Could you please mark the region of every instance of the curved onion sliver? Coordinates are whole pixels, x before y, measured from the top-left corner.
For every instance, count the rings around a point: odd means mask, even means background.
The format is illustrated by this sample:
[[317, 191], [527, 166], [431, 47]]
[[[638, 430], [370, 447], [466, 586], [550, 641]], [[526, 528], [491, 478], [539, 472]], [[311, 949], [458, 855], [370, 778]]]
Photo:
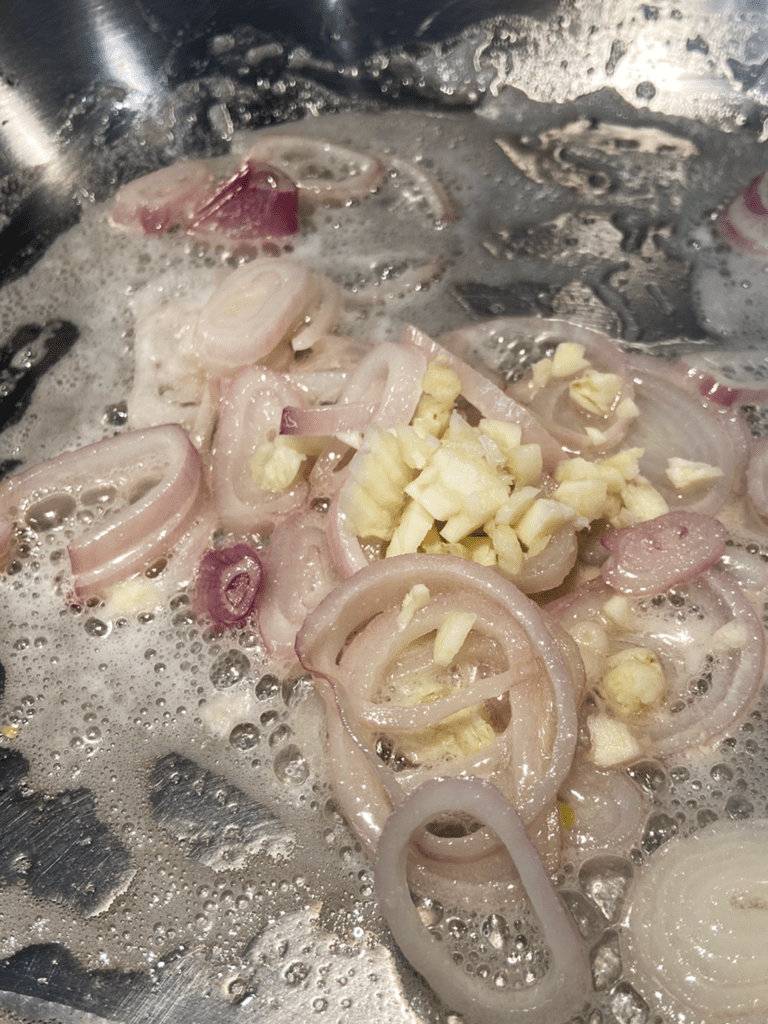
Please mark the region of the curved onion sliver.
[[[633, 357], [631, 369], [635, 382], [635, 400], [641, 414], [632, 421], [624, 440], [624, 447], [643, 447], [644, 453], [639, 462], [641, 472], [664, 497], [670, 509], [685, 509], [713, 516], [724, 504], [734, 489], [745, 465], [747, 453], [746, 427], [739, 418], [724, 411], [718, 411], [710, 404], [675, 386], [674, 375], [665, 364], [658, 360]], [[722, 475], [711, 483], [684, 493], [677, 492], [666, 475], [670, 455], [714, 466], [722, 470]]]
[[191, 160], [179, 162], [131, 181], [119, 190], [110, 213], [110, 222], [113, 226], [127, 230], [139, 231], [144, 234], [159, 234], [177, 225], [185, 225], [190, 219], [197, 205], [208, 193], [214, 177], [212, 171], [204, 161]]
[[726, 1021], [730, 1024], [760, 1024], [768, 1017], [768, 945], [766, 940], [768, 837], [768, 820], [717, 822], [692, 836], [670, 840], [649, 861], [643, 873], [636, 879], [627, 935], [630, 962], [657, 996], [666, 1019], [684, 1019], [687, 1024], [711, 1024]]
[[455, 222], [457, 217], [453, 204], [444, 186], [429, 172], [417, 162], [390, 155], [384, 158], [386, 167], [395, 174], [397, 179], [410, 180], [415, 187], [418, 197], [424, 200], [428, 209], [437, 222], [444, 224]]
[[601, 575], [613, 588], [623, 593], [637, 595], [658, 593], [678, 584], [690, 581], [717, 562], [725, 550], [726, 529], [718, 520], [693, 512], [675, 511], [634, 526], [607, 532], [601, 541], [611, 554], [601, 569]]
[[601, 770], [583, 761], [570, 774], [560, 792], [560, 799], [574, 812], [575, 822], [563, 830], [563, 844], [584, 852], [603, 850], [628, 853], [640, 840], [650, 809], [650, 802], [638, 785], [621, 769]]
[[221, 400], [219, 421], [213, 448], [211, 468], [214, 501], [225, 529], [246, 532], [269, 528], [281, 517], [295, 510], [301, 505], [308, 490], [308, 485], [301, 471], [287, 487], [273, 491], [265, 489], [254, 478], [250, 463], [257, 450], [276, 436], [283, 408], [287, 404], [300, 404], [304, 397], [283, 375], [255, 366], [243, 368], [230, 382]]
[[768, 404], [768, 387], [755, 385], [746, 381], [737, 381], [723, 371], [721, 364], [729, 362], [734, 357], [753, 356], [753, 353], [734, 353], [729, 350], [725, 353], [716, 350], [710, 354], [706, 350], [687, 354], [681, 357], [672, 364], [674, 368], [682, 373], [683, 377], [698, 394], [717, 406], [727, 409], [746, 404]]
[[721, 235], [739, 251], [760, 257], [768, 256], [768, 208], [766, 208], [768, 182], [765, 171], [752, 180], [749, 184], [718, 216], [717, 227]]
[[461, 395], [486, 418], [507, 421], [521, 426], [523, 443], [535, 443], [541, 446], [544, 468], [550, 471], [566, 456], [559, 444], [532, 414], [529, 410], [507, 395], [491, 380], [413, 326], [406, 326], [401, 336], [401, 344], [414, 346], [421, 351], [431, 360], [439, 357], [447, 362], [456, 373], [461, 382]]
[[268, 163], [280, 168], [292, 178], [302, 192], [323, 203], [337, 205], [369, 195], [379, 186], [385, 171], [384, 164], [378, 158], [326, 140], [304, 136], [275, 133], [261, 135], [249, 151], [248, 157]]
[[[555, 891], [545, 869], [514, 808], [495, 787], [480, 779], [442, 779], [424, 783], [390, 816], [379, 841], [375, 869], [376, 889], [381, 909], [403, 955], [426, 980], [447, 1006], [471, 1020], [489, 1024], [550, 1024], [580, 1010], [591, 989], [591, 978], [586, 950], [573, 921]], [[411, 835], [444, 810], [463, 812], [492, 827], [511, 856], [541, 926], [549, 951], [549, 971], [536, 985], [512, 991], [498, 988], [457, 968], [450, 951], [426, 931], [413, 904], [408, 886], [406, 868]]]
[[311, 511], [300, 511], [278, 523], [271, 536], [269, 544], [261, 554], [264, 576], [257, 604], [259, 628], [269, 653], [274, 657], [284, 660], [293, 658], [296, 633], [304, 619], [331, 590], [336, 581], [324, 526], [324, 515]]
[[305, 308], [310, 281], [310, 272], [298, 262], [286, 259], [262, 258], [242, 265], [232, 272], [216, 290], [199, 314], [195, 334], [195, 342], [202, 362], [213, 373], [230, 374], [240, 367], [256, 363], [266, 356], [299, 325]]
[[82, 485], [105, 481], [151, 479], [151, 486], [140, 498], [71, 543], [68, 548], [76, 595], [83, 597], [96, 593], [148, 567], [175, 544], [188, 529], [197, 514], [202, 498], [202, 481], [200, 456], [180, 426], [166, 425], [120, 435], [58, 456], [9, 479], [0, 490], [0, 551], [6, 553], [12, 529], [13, 509], [28, 504], [32, 497], [46, 493], [71, 492]]
[[310, 292], [305, 303], [303, 318], [304, 326], [297, 330], [291, 340], [291, 346], [294, 352], [306, 351], [331, 332], [337, 325], [344, 301], [341, 289], [329, 278], [324, 275], [312, 273], [310, 280]]

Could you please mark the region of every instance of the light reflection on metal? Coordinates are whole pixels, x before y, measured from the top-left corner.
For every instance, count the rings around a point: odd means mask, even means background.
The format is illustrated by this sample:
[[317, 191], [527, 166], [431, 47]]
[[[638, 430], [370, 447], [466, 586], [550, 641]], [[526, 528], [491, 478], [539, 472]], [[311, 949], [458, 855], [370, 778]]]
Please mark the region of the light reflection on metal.
[[56, 180], [65, 177], [66, 167], [56, 142], [42, 118], [18, 86], [12, 86], [0, 80], [0, 139], [20, 167], [29, 168], [46, 165], [49, 178]]
[[136, 26], [122, 21], [101, 4], [84, 0], [84, 16], [90, 23], [90, 37], [99, 54], [100, 62], [108, 76], [131, 92], [140, 93], [142, 97], [127, 98], [130, 106], [138, 105], [146, 96], [155, 93], [157, 84], [150, 70], [147, 50], [141, 47], [142, 34], [136, 32]]

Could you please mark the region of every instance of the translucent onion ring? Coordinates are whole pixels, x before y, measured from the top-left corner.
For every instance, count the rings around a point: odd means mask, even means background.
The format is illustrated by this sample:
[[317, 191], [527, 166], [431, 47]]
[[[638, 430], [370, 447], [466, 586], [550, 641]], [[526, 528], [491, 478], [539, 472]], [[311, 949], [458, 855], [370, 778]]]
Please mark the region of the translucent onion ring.
[[338, 205], [370, 195], [382, 181], [385, 171], [383, 162], [376, 157], [323, 139], [274, 132], [260, 136], [249, 151], [248, 157], [277, 166], [293, 179], [301, 191], [316, 200], [333, 205]]
[[265, 490], [253, 477], [250, 464], [252, 456], [260, 446], [271, 441], [277, 433], [283, 408], [289, 404], [299, 405], [304, 401], [303, 394], [282, 375], [258, 366], [243, 368], [228, 384], [221, 399], [219, 421], [214, 442], [211, 464], [211, 473], [214, 500], [225, 529], [244, 532], [266, 529], [274, 525], [278, 519], [298, 509], [308, 492], [308, 485], [300, 471], [292, 483], [281, 490]]
[[[372, 563], [338, 586], [306, 619], [297, 637], [296, 650], [302, 664], [318, 678], [329, 714], [341, 713], [360, 750], [365, 747], [350, 716], [345, 690], [345, 648], [351, 636], [381, 613], [400, 606], [403, 598], [415, 583], [425, 584], [433, 596], [444, 594], [455, 600], [455, 607], [471, 608], [478, 600], [495, 608], [501, 634], [507, 622], [523, 630], [542, 667], [535, 684], [519, 683], [522, 705], [529, 709], [530, 719], [513, 715], [509, 726], [491, 745], [452, 763], [452, 771], [488, 774], [521, 790], [525, 818], [530, 821], [551, 804], [572, 763], [577, 731], [574, 686], [559, 646], [549, 630], [543, 612], [510, 583], [488, 568], [447, 555], [401, 555]], [[404, 785], [418, 784], [419, 773], [393, 773], [370, 751], [371, 765], [394, 801], [402, 798]], [[364, 632], [348, 646], [357, 652], [351, 664], [358, 664], [365, 651], [370, 660], [380, 663], [381, 653], [376, 643], [367, 648]], [[511, 774], [506, 760], [517, 744], [521, 762]]]
[[0, 489], [0, 555], [7, 555], [13, 522], [13, 510], [26, 504], [37, 495], [71, 491], [78, 486], [119, 478], [130, 479], [153, 478], [152, 486], [140, 498], [71, 543], [68, 548], [76, 595], [80, 597], [90, 596], [147, 568], [159, 557], [167, 553], [189, 528], [200, 510], [203, 498], [200, 456], [181, 427], [170, 424], [141, 431], [129, 432], [58, 456], [11, 478]]
[[768, 820], [753, 820], [746, 822], [717, 822], [692, 836], [670, 840], [650, 860], [645, 871], [636, 879], [627, 932], [629, 961], [651, 991], [667, 1019], [684, 1019], [687, 1024], [763, 1024], [768, 1015]]
[[242, 265], [232, 272], [216, 290], [200, 312], [195, 331], [195, 342], [202, 362], [213, 373], [229, 374], [241, 367], [254, 364], [270, 354], [281, 341], [299, 326], [309, 296], [311, 280], [310, 272], [297, 261], [265, 257]]
[[[425, 979], [447, 1007], [471, 1020], [489, 1024], [550, 1024], [579, 1012], [592, 987], [587, 953], [573, 921], [555, 891], [540, 858], [513, 807], [494, 786], [480, 779], [439, 779], [422, 784], [389, 818], [379, 841], [375, 867], [376, 890], [381, 909], [396, 942], [406, 959]], [[509, 852], [541, 927], [550, 953], [547, 973], [537, 984], [521, 989], [499, 988], [458, 968], [445, 944], [437, 942], [424, 927], [413, 904], [407, 880], [407, 864], [411, 836], [445, 810], [467, 813], [492, 828]]]

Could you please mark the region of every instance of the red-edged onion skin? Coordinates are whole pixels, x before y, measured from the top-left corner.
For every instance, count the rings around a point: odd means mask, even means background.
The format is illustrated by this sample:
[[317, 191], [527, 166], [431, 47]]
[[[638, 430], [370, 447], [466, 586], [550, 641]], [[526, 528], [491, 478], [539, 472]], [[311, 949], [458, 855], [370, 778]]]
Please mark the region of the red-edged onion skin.
[[27, 504], [33, 496], [60, 492], [71, 492], [79, 486], [100, 481], [142, 482], [142, 476], [152, 478], [151, 486], [141, 497], [71, 543], [68, 548], [76, 595], [82, 598], [97, 593], [147, 568], [159, 557], [168, 553], [191, 525], [199, 511], [203, 500], [200, 456], [182, 429], [175, 424], [130, 432], [58, 456], [9, 479], [0, 490], [0, 551], [7, 555], [13, 520], [13, 509]]
[[291, 179], [278, 169], [250, 160], [245, 162], [230, 179], [223, 184], [197, 209], [188, 229], [189, 233], [203, 238], [210, 237], [241, 241], [267, 237], [281, 237], [293, 235], [299, 230], [298, 213], [298, 189]]
[[752, 180], [749, 184], [718, 216], [717, 227], [723, 238], [739, 251], [759, 257], [768, 256], [768, 209], [766, 205], [768, 184], [765, 171]]
[[602, 537], [602, 543], [610, 553], [610, 558], [602, 565], [601, 573], [606, 582], [616, 590], [626, 594], [643, 595], [659, 593], [675, 585], [690, 581], [717, 562], [725, 551], [726, 528], [716, 519], [693, 512], [675, 511], [638, 525], [608, 532]]
[[302, 393], [280, 374], [256, 366], [243, 369], [230, 382], [222, 398], [211, 463], [211, 474], [214, 500], [225, 529], [243, 532], [264, 530], [271, 527], [282, 517], [298, 509], [306, 497], [308, 485], [300, 470], [294, 481], [282, 490], [270, 491], [261, 486], [254, 478], [251, 469], [251, 459], [258, 448], [277, 434], [282, 410], [288, 404], [300, 404], [303, 400]]
[[248, 157], [280, 168], [295, 182], [303, 194], [316, 201], [332, 205], [338, 205], [370, 195], [381, 182], [385, 171], [384, 164], [378, 158], [326, 140], [274, 132], [261, 135], [249, 151]]
[[223, 546], [208, 552], [201, 561], [195, 588], [195, 606], [198, 615], [210, 621], [217, 627], [226, 628], [242, 627], [252, 613], [262, 581], [262, 568], [258, 553], [251, 544], [242, 542]]
[[[479, 1024], [554, 1024], [580, 1011], [592, 988], [587, 953], [575, 925], [555, 891], [545, 869], [514, 808], [492, 784], [479, 779], [439, 779], [422, 784], [393, 812], [384, 828], [378, 845], [375, 869], [376, 889], [381, 909], [396, 942], [406, 959], [425, 979], [448, 1008]], [[450, 951], [434, 939], [424, 927], [413, 904], [407, 880], [407, 862], [411, 836], [445, 810], [468, 814], [492, 828], [509, 852], [542, 929], [550, 953], [547, 973], [537, 984], [521, 989], [499, 989], [475, 975], [470, 975], [456, 966]]]
[[440, 357], [455, 371], [461, 382], [461, 395], [486, 418], [507, 421], [521, 426], [523, 443], [535, 443], [540, 445], [545, 469], [552, 470], [565, 456], [563, 449], [551, 435], [526, 408], [508, 396], [494, 383], [465, 362], [416, 328], [409, 326], [404, 329], [400, 343], [413, 346], [422, 351], [431, 360]]
[[175, 226], [187, 224], [197, 206], [210, 189], [213, 178], [212, 172], [203, 161], [183, 161], [138, 178], [124, 186], [118, 192], [110, 214], [110, 221], [113, 226], [149, 235], [162, 233]]
[[768, 524], [768, 437], [763, 437], [752, 442], [747, 471], [747, 491], [750, 502], [762, 521]]
[[768, 820], [718, 821], [694, 835], [670, 840], [647, 861], [647, 866], [635, 880], [626, 940], [627, 958], [647, 997], [667, 1020], [684, 1020], [686, 1024], [762, 1024], [768, 1017], [768, 945], [765, 940], [768, 897]]
[[744, 382], [736, 381], [726, 378], [719, 366], [719, 358], [709, 358], [705, 352], [685, 355], [672, 364], [684, 377], [701, 397], [706, 399], [722, 409], [728, 409], [747, 404], [768, 404], [768, 387], [758, 387]]

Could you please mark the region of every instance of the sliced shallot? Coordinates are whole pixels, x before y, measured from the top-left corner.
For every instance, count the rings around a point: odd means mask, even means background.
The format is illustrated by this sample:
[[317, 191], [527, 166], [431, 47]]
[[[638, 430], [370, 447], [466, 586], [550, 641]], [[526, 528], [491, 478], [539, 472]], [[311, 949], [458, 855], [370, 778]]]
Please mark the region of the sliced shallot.
[[[515, 809], [495, 787], [481, 779], [441, 779], [424, 783], [390, 816], [379, 840], [375, 868], [376, 890], [380, 906], [395, 940], [406, 959], [422, 975], [447, 1007], [480, 1024], [552, 1024], [580, 1010], [592, 987], [587, 953], [572, 919], [561, 902]], [[426, 930], [411, 899], [406, 870], [411, 836], [446, 810], [470, 815], [493, 829], [510, 854], [549, 948], [548, 973], [535, 984], [521, 989], [498, 988], [484, 979], [458, 968], [446, 944], [437, 942]]]
[[272, 167], [252, 161], [247, 161], [197, 209], [188, 229], [189, 233], [204, 239], [235, 241], [248, 241], [259, 238], [288, 236], [298, 232], [298, 193], [295, 184], [282, 172]]
[[211, 621], [218, 627], [228, 628], [241, 627], [252, 613], [262, 580], [262, 569], [259, 556], [253, 545], [243, 542], [221, 546], [208, 552], [201, 561], [195, 587], [195, 603], [197, 614]]
[[768, 524], [768, 437], [763, 437], [752, 442], [747, 471], [747, 491], [750, 502], [760, 518]]
[[610, 558], [602, 565], [601, 575], [616, 590], [627, 594], [638, 595], [659, 593], [674, 585], [687, 582], [715, 564], [724, 553], [726, 533], [724, 526], [716, 519], [695, 512], [675, 511], [634, 526], [607, 532], [602, 538], [602, 543], [610, 553]]
[[289, 259], [261, 258], [240, 266], [219, 286], [199, 314], [196, 330], [196, 343], [201, 360], [211, 373], [230, 374], [240, 367], [253, 364], [263, 359], [287, 336], [291, 335], [301, 322], [307, 300], [311, 279], [310, 272], [298, 262]]
[[691, 836], [669, 840], [650, 860], [642, 874], [636, 879], [628, 925], [629, 957], [632, 967], [657, 996], [665, 1019], [683, 1019], [689, 1024], [762, 1024], [768, 1016], [768, 944], [765, 940], [768, 909], [768, 820], [719, 821]]
[[271, 453], [280, 465], [281, 453], [273, 443], [278, 431], [283, 407], [289, 403], [297, 405], [303, 401], [303, 395], [283, 375], [255, 366], [242, 369], [227, 386], [220, 404], [220, 415], [213, 448], [211, 470], [214, 501], [225, 528], [242, 532], [257, 531], [271, 527], [280, 518], [298, 509], [307, 494], [308, 485], [300, 468], [280, 487], [281, 479], [276, 480], [274, 488], [267, 486], [266, 473], [260, 473], [254, 461], [262, 454], [268, 459]]
[[128, 230], [137, 230], [144, 234], [159, 234], [173, 227], [187, 224], [198, 204], [208, 192], [213, 180], [213, 173], [205, 162], [193, 160], [180, 162], [138, 178], [124, 186], [118, 192], [110, 214], [110, 221], [114, 226]]
[[308, 136], [292, 135], [274, 132], [259, 136], [247, 156], [280, 168], [295, 181], [300, 190], [317, 201], [333, 205], [340, 205], [349, 201], [363, 198], [376, 190], [384, 175], [384, 164], [376, 157], [333, 142]]
[[60, 455], [11, 478], [0, 489], [0, 553], [7, 555], [14, 516], [36, 496], [70, 493], [99, 481], [139, 487], [142, 494], [123, 508], [70, 544], [68, 549], [76, 594], [82, 598], [103, 590], [150, 566], [159, 557], [168, 553], [192, 524], [202, 502], [202, 482], [200, 456], [180, 426], [166, 425], [141, 431], [130, 432]]

